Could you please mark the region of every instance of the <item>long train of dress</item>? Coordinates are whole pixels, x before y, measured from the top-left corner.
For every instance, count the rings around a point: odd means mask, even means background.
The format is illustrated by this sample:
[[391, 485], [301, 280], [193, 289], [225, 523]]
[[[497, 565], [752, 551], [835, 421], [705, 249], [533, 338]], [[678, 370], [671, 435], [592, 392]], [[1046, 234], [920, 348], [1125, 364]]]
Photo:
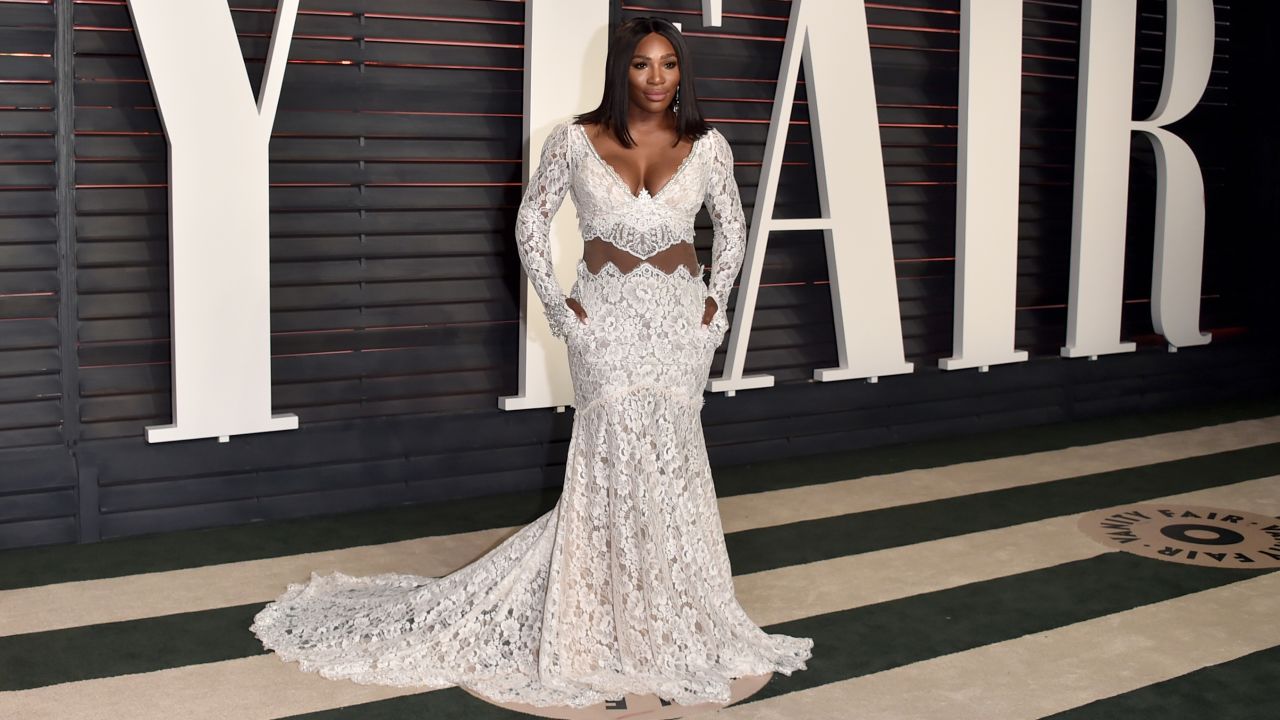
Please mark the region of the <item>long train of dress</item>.
[[709, 701], [728, 703], [732, 678], [805, 669], [813, 640], [764, 632], [747, 615], [737, 601], [701, 425], [703, 389], [722, 330], [700, 324], [707, 286], [683, 266], [669, 275], [644, 262], [626, 273], [609, 263], [593, 274], [580, 261], [572, 294], [586, 308], [590, 322], [568, 330], [567, 342], [576, 409], [562, 494], [556, 506], [474, 562], [440, 579], [394, 573], [358, 578], [339, 573], [314, 574], [308, 582], [296, 584], [257, 614], [251, 630], [283, 659], [328, 677], [385, 685], [435, 688], [461, 684], [494, 701], [584, 707], [625, 695], [652, 693], [685, 705]]

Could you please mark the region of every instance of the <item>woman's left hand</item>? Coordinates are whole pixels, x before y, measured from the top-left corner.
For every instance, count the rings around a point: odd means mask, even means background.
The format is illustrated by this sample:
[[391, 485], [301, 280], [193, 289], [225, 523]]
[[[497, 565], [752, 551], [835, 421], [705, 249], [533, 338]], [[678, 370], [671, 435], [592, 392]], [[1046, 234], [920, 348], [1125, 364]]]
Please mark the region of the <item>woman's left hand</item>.
[[704, 307], [705, 307], [702, 319], [702, 325], [705, 327], [709, 326], [713, 319], [718, 307], [716, 300], [708, 295], [705, 300]]

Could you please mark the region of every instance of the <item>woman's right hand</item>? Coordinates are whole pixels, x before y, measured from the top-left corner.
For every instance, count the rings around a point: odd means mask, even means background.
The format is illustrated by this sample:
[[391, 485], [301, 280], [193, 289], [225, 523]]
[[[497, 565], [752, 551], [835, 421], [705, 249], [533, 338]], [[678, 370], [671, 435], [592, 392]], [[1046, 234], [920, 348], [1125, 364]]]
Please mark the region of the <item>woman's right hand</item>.
[[568, 306], [575, 314], [580, 322], [584, 324], [588, 322], [587, 314], [585, 310], [576, 298], [568, 297], [565, 301]]

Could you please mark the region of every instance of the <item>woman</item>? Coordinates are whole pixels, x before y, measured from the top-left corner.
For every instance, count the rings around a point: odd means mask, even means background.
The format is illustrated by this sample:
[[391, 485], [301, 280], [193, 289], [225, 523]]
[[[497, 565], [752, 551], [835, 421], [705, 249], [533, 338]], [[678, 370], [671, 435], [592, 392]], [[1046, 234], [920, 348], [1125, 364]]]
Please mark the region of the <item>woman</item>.
[[[682, 705], [729, 701], [731, 678], [805, 669], [813, 640], [763, 632], [737, 603], [699, 416], [712, 356], [726, 328], [724, 306], [744, 253], [745, 225], [728, 141], [702, 119], [693, 98], [692, 73], [683, 39], [672, 23], [643, 17], [620, 26], [608, 53], [605, 91], [600, 107], [553, 129], [524, 193], [515, 228], [519, 254], [555, 334], [567, 342], [576, 409], [561, 499], [551, 510], [469, 565], [439, 579], [394, 573], [357, 579], [337, 572], [295, 585], [256, 616], [252, 629], [269, 649], [327, 677], [387, 685], [433, 687], [461, 684], [496, 702], [582, 707], [631, 694], [653, 693]], [[566, 193], [572, 192], [585, 245], [572, 292], [566, 297], [552, 274], [548, 228]], [[706, 203], [714, 229], [710, 285], [704, 284], [693, 246], [694, 216]]]

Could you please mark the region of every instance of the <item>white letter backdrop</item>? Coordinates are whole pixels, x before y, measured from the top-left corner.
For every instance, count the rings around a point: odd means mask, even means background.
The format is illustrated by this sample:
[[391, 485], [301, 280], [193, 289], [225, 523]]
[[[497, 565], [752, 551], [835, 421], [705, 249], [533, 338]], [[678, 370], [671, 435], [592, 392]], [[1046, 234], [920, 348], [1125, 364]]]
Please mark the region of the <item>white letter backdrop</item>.
[[[223, 0], [128, 0], [170, 148], [170, 224], [174, 423], [146, 428], [149, 443], [297, 428], [296, 415], [270, 413], [268, 147], [299, 0], [280, 0], [259, 99], [252, 98], [229, 9]], [[769, 232], [821, 228], [825, 236], [839, 359], [838, 367], [814, 370], [817, 381], [869, 378], [912, 372], [904, 356], [864, 0], [794, 0], [723, 374], [709, 381], [709, 389], [728, 393], [773, 385], [771, 375], [742, 376]], [[1214, 49], [1212, 0], [1170, 0], [1162, 94], [1152, 118], [1135, 122], [1131, 118], [1136, 0], [1086, 0], [1083, 12], [1073, 239], [1066, 356], [1090, 356], [1133, 349], [1118, 338], [1131, 131], [1146, 132], [1155, 146], [1158, 176], [1152, 318], [1172, 348], [1210, 342], [1198, 327], [1205, 207], [1200, 167], [1188, 145], [1163, 127], [1190, 113], [1206, 87]], [[946, 370], [1026, 360], [1013, 346], [1018, 162], [1020, 0], [963, 0], [961, 112], [954, 356], [940, 361]], [[526, 3], [525, 151], [526, 167], [555, 123], [594, 104], [602, 85], [608, 34], [608, 0], [570, 3], [532, 0]], [[552, 336], [526, 281], [522, 297], [519, 393], [498, 400], [502, 409], [561, 407], [573, 402], [564, 347]], [[783, 149], [800, 63], [804, 62], [822, 218], [773, 219]], [[580, 246], [569, 198], [553, 224], [553, 251], [562, 283], [568, 283]], [[720, 0], [703, 0], [703, 26], [720, 24]]]

